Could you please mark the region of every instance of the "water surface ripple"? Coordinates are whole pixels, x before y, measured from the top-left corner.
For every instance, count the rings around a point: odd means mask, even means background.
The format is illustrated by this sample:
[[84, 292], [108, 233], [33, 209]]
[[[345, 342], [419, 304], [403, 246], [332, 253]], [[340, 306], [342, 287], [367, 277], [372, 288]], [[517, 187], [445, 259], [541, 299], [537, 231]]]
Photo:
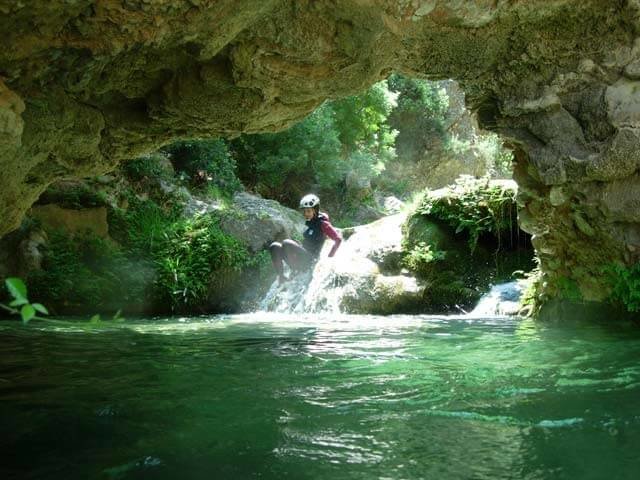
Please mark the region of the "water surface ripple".
[[631, 325], [547, 325], [506, 318], [403, 316], [387, 317], [253, 314], [248, 315], [162, 319], [93, 325], [68, 321], [35, 322], [26, 327], [10, 321], [0, 322], [0, 421], [2, 425], [0, 478], [103, 479], [282, 479], [635, 479], [640, 468], [640, 331]]

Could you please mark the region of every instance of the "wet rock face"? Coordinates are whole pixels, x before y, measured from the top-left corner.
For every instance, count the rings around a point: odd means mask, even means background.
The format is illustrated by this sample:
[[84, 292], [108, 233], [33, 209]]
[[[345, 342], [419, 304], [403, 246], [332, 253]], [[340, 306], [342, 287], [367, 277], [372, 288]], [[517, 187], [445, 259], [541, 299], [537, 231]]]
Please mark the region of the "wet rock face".
[[640, 42], [636, 41], [630, 46], [619, 46], [596, 63], [590, 59], [581, 60], [575, 72], [557, 75], [545, 88], [543, 96], [533, 102], [515, 118], [501, 117], [498, 122], [521, 148], [514, 176], [520, 185], [519, 216], [522, 229], [534, 235], [532, 241], [541, 259], [548, 294], [561, 297], [567, 285], [579, 291], [581, 297], [587, 300], [603, 300], [609, 293], [603, 270], [614, 263], [632, 264], [640, 260], [640, 174], [640, 82], [633, 79], [636, 59], [640, 54]]
[[[0, 156], [0, 236], [17, 227], [23, 214], [48, 184], [57, 179], [105, 173], [119, 163], [180, 137], [229, 135], [282, 129], [306, 115], [324, 100], [357, 92], [395, 70], [436, 79], [453, 78], [461, 83], [470, 106], [478, 111], [482, 125], [508, 135], [520, 152], [518, 174], [524, 225], [534, 233], [543, 256], [543, 269], [581, 280], [594, 273], [591, 265], [614, 260], [630, 263], [637, 257], [638, 223], [628, 209], [636, 203], [640, 101], [640, 47], [635, 43], [640, 23], [640, 1], [554, 0], [543, 2], [517, 1], [392, 0], [157, 0], [56, 0], [38, 3], [0, 0]], [[576, 251], [591, 245], [608, 245], [608, 252], [587, 260]], [[586, 273], [574, 276], [575, 268], [586, 268]]]

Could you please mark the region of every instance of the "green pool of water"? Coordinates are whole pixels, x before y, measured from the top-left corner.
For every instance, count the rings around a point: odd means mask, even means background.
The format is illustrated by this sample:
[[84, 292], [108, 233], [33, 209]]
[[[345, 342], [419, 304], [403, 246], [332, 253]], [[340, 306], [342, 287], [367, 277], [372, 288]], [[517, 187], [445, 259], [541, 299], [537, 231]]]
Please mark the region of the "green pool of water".
[[147, 320], [91, 326], [72, 322], [36, 322], [26, 327], [10, 321], [0, 322], [0, 452], [0, 478], [113, 479], [635, 479], [640, 471], [640, 330], [632, 325], [540, 325], [528, 320], [449, 318], [421, 316], [372, 317], [368, 316], [323, 317], [252, 314], [244, 316]]

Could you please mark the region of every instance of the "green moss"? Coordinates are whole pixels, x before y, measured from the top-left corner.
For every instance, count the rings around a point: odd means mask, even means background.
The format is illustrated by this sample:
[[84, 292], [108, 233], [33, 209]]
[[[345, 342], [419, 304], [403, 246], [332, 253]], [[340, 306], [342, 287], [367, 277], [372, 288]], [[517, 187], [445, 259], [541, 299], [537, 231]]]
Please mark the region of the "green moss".
[[408, 250], [421, 243], [426, 243], [436, 250], [444, 249], [446, 245], [451, 244], [452, 240], [452, 234], [447, 226], [434, 221], [419, 212], [416, 212], [408, 217], [407, 221], [403, 226], [403, 249]]
[[556, 279], [556, 284], [558, 288], [560, 298], [572, 301], [579, 301], [583, 298], [578, 284], [576, 280], [572, 278], [564, 277], [560, 277]]
[[617, 264], [611, 264], [604, 269], [611, 288], [611, 292], [610, 301], [623, 305], [628, 312], [640, 312], [640, 262], [628, 267]]
[[512, 236], [518, 230], [515, 200], [515, 190], [498, 185], [492, 185], [487, 178], [477, 180], [470, 177], [460, 177], [453, 188], [449, 188], [448, 195], [435, 197], [427, 194], [416, 212], [442, 221], [454, 229], [456, 234], [463, 234], [467, 236], [470, 249], [474, 251], [480, 238], [487, 235], [492, 238], [500, 245], [501, 241]]
[[538, 313], [544, 300], [542, 292], [542, 279], [543, 275], [539, 265], [539, 260], [536, 256], [536, 267], [531, 270], [531, 271], [523, 273], [524, 278], [520, 280], [523, 287], [522, 294], [520, 301], [520, 311], [519, 313], [525, 316], [533, 316]]

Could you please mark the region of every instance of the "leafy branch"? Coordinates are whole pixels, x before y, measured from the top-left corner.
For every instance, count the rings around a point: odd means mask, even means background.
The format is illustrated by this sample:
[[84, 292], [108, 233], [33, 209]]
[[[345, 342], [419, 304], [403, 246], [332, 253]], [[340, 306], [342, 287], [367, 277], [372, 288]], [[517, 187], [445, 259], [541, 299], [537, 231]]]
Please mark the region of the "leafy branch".
[[13, 299], [8, 306], [0, 302], [0, 307], [11, 314], [20, 315], [24, 324], [35, 318], [38, 319], [45, 319], [37, 315], [37, 313], [48, 315], [47, 309], [41, 303], [32, 303], [28, 300], [27, 291], [27, 287], [21, 279], [16, 277], [10, 277], [5, 280], [5, 284]]

